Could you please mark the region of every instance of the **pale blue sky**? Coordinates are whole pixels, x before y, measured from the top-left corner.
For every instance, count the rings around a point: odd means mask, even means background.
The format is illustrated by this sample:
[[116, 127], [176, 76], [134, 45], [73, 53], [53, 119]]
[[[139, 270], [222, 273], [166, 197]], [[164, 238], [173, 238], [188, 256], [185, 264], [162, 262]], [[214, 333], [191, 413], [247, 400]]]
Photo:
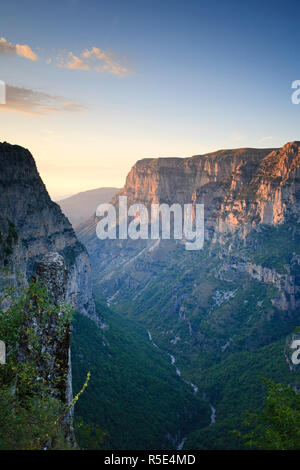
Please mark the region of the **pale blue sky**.
[[[1, 139], [28, 147], [35, 156], [41, 175], [53, 197], [102, 186], [122, 186], [129, 169], [139, 158], [165, 156], [188, 156], [222, 148], [282, 146], [287, 141], [299, 139], [300, 107], [291, 103], [291, 83], [300, 77], [300, 53], [299, 2], [240, 1], [119, 1], [73, 0], [49, 1], [0, 1], [0, 35], [6, 42], [0, 42], [0, 78], [13, 88], [10, 92], [15, 101], [12, 106], [0, 106]], [[15, 45], [27, 45], [38, 60], [31, 60], [29, 51]], [[18, 92], [18, 88], [34, 90], [32, 94]]]

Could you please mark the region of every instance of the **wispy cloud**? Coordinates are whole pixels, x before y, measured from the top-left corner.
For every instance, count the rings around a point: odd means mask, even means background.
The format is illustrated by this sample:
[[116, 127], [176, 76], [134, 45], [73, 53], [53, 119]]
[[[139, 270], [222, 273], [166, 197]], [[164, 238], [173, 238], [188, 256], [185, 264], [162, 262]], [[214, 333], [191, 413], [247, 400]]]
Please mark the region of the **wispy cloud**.
[[21, 112], [29, 114], [44, 114], [52, 112], [76, 112], [84, 110], [86, 108], [60, 96], [54, 96], [47, 93], [30, 89], [7, 85], [6, 90], [6, 104], [0, 106], [0, 110], [4, 109], [10, 111]]
[[128, 75], [131, 71], [120, 59], [116, 59], [113, 53], [109, 51], [107, 52], [100, 49], [101, 48], [93, 47], [90, 49], [86, 49], [80, 53], [80, 56], [76, 56], [73, 52], [69, 52], [66, 60], [60, 57], [58, 66], [65, 68], [71, 69], [84, 70], [93, 70], [97, 72], [107, 72], [114, 75], [121, 77]]
[[[61, 53], [54, 59], [48, 57], [45, 61], [46, 65], [54, 64], [59, 67], [76, 70], [84, 70], [86, 71], [93, 70], [97, 72], [106, 72], [119, 77], [123, 77], [129, 74], [131, 71], [127, 65], [126, 59], [117, 58], [111, 51], [104, 51], [95, 46], [90, 49], [83, 50], [79, 55], [75, 55], [72, 51], [65, 51]], [[4, 37], [0, 37], [0, 54], [15, 55], [34, 61], [38, 61], [38, 56], [28, 44], [14, 44], [10, 42]]]
[[39, 58], [38, 57], [36, 53], [34, 53], [30, 46], [26, 44], [21, 45], [19, 44], [14, 44], [10, 42], [8, 42], [6, 38], [2, 37], [0, 39], [0, 53], [4, 54], [13, 55], [17, 55], [30, 60], [35, 61]]
[[78, 57], [71, 52], [69, 52], [69, 60], [64, 64], [60, 64], [60, 66], [66, 68], [70, 69], [85, 70], [90, 70], [90, 65], [83, 60]]

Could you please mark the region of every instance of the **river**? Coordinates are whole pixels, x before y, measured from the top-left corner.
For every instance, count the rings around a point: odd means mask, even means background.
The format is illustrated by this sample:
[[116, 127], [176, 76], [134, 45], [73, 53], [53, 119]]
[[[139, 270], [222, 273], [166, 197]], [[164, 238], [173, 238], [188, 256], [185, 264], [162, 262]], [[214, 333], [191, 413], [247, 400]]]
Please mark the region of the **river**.
[[[195, 394], [198, 392], [198, 386], [193, 383], [190, 381], [182, 377], [181, 370], [177, 367], [176, 362], [174, 355], [167, 353], [170, 359], [172, 367], [173, 365], [176, 373], [187, 385], [191, 386]], [[210, 402], [211, 413], [209, 426], [215, 424], [216, 420], [216, 410]], [[160, 349], [157, 344], [153, 341], [153, 338], [151, 333], [148, 329], [147, 333], [150, 341], [154, 347]], [[184, 437], [181, 442], [177, 445], [177, 450], [182, 450], [185, 442], [187, 439], [187, 437]]]

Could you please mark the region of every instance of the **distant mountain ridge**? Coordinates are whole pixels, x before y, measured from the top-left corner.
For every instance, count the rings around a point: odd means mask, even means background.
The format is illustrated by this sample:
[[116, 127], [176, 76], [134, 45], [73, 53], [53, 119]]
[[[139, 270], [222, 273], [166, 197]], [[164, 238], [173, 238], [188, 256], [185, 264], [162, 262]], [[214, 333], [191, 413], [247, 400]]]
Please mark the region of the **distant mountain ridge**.
[[60, 206], [63, 212], [68, 218], [74, 227], [84, 222], [95, 213], [96, 209], [99, 204], [106, 203], [110, 202], [111, 200], [119, 190], [119, 188], [109, 187], [102, 187], [100, 188], [94, 189], [78, 193], [74, 195], [68, 197], [61, 200], [56, 201]]

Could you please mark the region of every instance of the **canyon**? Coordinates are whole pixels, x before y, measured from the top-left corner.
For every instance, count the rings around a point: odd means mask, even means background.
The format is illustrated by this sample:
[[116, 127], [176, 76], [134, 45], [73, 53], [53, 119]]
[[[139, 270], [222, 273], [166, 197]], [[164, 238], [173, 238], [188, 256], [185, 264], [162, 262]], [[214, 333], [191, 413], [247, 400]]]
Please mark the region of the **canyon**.
[[[184, 249], [184, 240], [99, 240], [96, 235], [97, 218], [95, 214], [74, 230], [58, 205], [52, 202], [39, 175], [33, 157], [27, 149], [3, 142], [0, 146], [0, 187], [1, 193], [0, 240], [1, 288], [6, 284], [17, 289], [27, 288], [30, 282], [43, 282], [58, 313], [46, 324], [36, 315], [28, 316], [26, 327], [38, 336], [40, 347], [61, 362], [37, 358], [36, 377], [48, 377], [53, 394], [66, 405], [72, 400], [72, 389], [80, 390], [88, 367], [92, 372], [92, 382], [78, 402], [78, 418], [83, 417], [90, 426], [103, 428], [109, 435], [107, 445], [111, 448], [215, 449], [242, 448], [241, 441], [230, 431], [241, 426], [241, 418], [248, 409], [261, 407], [265, 395], [259, 378], [263, 376], [299, 387], [299, 366], [291, 361], [290, 341], [295, 339], [294, 327], [299, 325], [300, 293], [300, 142], [291, 142], [278, 149], [244, 149], [224, 150], [188, 158], [156, 158], [139, 160], [129, 172], [124, 186], [110, 201], [117, 208], [119, 196], [127, 196], [129, 205], [142, 203], [148, 208], [153, 204], [204, 204], [205, 236], [203, 249], [191, 252]], [[59, 334], [59, 307], [66, 302], [76, 311], [74, 324], [65, 326], [62, 338]], [[64, 423], [65, 440], [74, 447], [73, 416], [70, 412]], [[24, 362], [30, 352], [26, 336], [19, 346], [19, 360]], [[54, 386], [60, 382], [60, 393]], [[94, 213], [96, 208], [91, 207], [88, 213]], [[134, 432], [138, 423], [140, 431]]]
[[238, 448], [240, 444], [230, 435], [230, 429], [240, 425], [240, 417], [249, 407], [260, 406], [263, 395], [259, 377], [266, 375], [276, 379], [298, 383], [297, 374], [290, 374], [284, 355], [286, 338], [299, 322], [300, 292], [299, 250], [300, 246], [300, 142], [289, 142], [280, 149], [242, 149], [226, 150], [185, 158], [156, 158], [139, 160], [129, 172], [124, 186], [110, 202], [117, 208], [119, 196], [126, 196], [129, 204], [143, 204], [149, 209], [152, 204], [204, 204], [205, 238], [203, 250], [186, 253], [182, 240], [99, 240], [95, 234], [98, 219], [95, 215], [77, 229], [77, 236], [87, 248], [91, 260], [94, 288], [102, 302], [114, 311], [136, 321], [151, 333], [151, 341], [171, 358], [176, 358], [176, 365], [182, 376], [213, 404], [211, 411], [217, 409], [218, 420], [213, 425], [191, 432], [183, 444], [184, 448], [223, 448], [229, 445]]

